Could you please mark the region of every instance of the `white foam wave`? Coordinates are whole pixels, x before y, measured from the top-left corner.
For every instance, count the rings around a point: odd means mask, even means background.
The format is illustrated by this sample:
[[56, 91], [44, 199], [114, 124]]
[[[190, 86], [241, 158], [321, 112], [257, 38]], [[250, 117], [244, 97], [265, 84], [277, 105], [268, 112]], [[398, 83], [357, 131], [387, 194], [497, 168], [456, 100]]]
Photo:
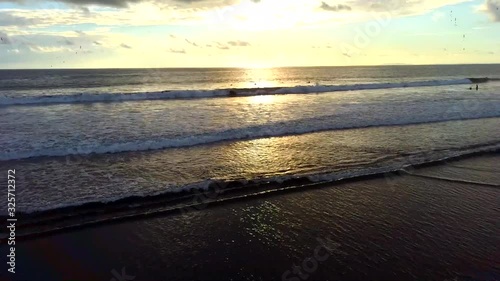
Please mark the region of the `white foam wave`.
[[84, 103], [113, 102], [152, 100], [185, 99], [220, 97], [235, 95], [240, 96], [248, 96], [270, 94], [268, 95], [281, 94], [296, 94], [319, 93], [343, 91], [398, 88], [409, 87], [418, 87], [437, 86], [467, 84], [471, 84], [471, 79], [459, 79], [455, 80], [442, 80], [424, 81], [401, 83], [383, 83], [327, 86], [329, 85], [302, 86], [279, 88], [234, 89], [236, 94], [231, 94], [232, 89], [208, 90], [205, 91], [195, 90], [133, 93], [99, 94], [81, 94], [61, 95], [22, 97], [0, 97], [0, 106], [27, 105], [63, 104]]
[[188, 147], [225, 141], [243, 140], [304, 134], [309, 133], [332, 130], [360, 128], [382, 126], [406, 125], [448, 121], [485, 118], [500, 117], [500, 108], [493, 108], [489, 110], [482, 111], [462, 112], [459, 114], [447, 114], [427, 115], [416, 117], [411, 115], [399, 116], [395, 118], [391, 116], [385, 117], [375, 120], [367, 118], [361, 119], [344, 120], [341, 122], [333, 122], [338, 117], [329, 115], [313, 118], [296, 120], [242, 128], [237, 128], [228, 130], [188, 136], [184, 137], [170, 138], [155, 140], [123, 142], [123, 143], [83, 145], [75, 148], [46, 148], [28, 151], [17, 151], [0, 153], [0, 161], [16, 160], [35, 157], [56, 157], [74, 155], [81, 155], [115, 153], [141, 151], [156, 150], [170, 148]]
[[83, 94], [61, 95], [44, 96], [22, 97], [19, 98], [15, 97], [0, 97], [0, 105], [4, 106], [19, 105], [57, 104], [86, 103], [109, 102], [139, 101], [144, 100], [180, 99], [199, 98], [225, 96], [227, 96], [227, 91], [225, 90], [201, 91], [189, 90], [187, 91], [174, 91], [156, 92], [134, 93], [99, 94]]

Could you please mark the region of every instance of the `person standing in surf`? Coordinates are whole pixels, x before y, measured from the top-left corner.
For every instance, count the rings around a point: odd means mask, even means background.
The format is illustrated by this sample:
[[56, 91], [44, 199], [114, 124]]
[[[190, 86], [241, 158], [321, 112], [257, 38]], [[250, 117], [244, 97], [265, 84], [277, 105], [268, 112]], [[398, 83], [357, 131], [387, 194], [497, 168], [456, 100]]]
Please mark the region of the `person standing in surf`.
[[477, 83], [476, 86], [476, 91], [478, 91], [479, 87]]

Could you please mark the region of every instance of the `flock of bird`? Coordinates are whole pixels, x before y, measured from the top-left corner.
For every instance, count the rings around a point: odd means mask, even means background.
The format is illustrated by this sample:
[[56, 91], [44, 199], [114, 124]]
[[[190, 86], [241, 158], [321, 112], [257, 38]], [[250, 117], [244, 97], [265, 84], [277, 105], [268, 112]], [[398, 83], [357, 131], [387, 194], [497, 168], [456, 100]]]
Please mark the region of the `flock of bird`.
[[[450, 13], [450, 22], [455, 24], [453, 25], [456, 27], [458, 27], [457, 21], [457, 17], [454, 17], [453, 10], [451, 10]], [[466, 34], [463, 34], [463, 40], [465, 43], [466, 35]], [[467, 48], [463, 47], [463, 51], [467, 50], [465, 49]], [[445, 51], [447, 50], [446, 48]]]
[[[78, 55], [78, 51], [75, 51], [75, 55]], [[79, 49], [82, 50], [82, 46], [79, 46]], [[65, 64], [65, 60], [63, 60], [62, 63]], [[49, 66], [52, 68], [53, 68], [53, 65]], [[59, 58], [61, 57], [57, 57], [55, 58]]]

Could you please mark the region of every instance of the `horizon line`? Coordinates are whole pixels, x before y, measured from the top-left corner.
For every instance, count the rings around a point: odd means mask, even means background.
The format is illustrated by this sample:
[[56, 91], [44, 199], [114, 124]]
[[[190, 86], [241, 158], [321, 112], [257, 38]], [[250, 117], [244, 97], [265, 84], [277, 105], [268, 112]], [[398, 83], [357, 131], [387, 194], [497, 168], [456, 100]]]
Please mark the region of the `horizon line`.
[[496, 63], [461, 63], [439, 64], [387, 64], [365, 65], [331, 65], [327, 66], [323, 65], [311, 66], [284, 66], [262, 67], [246, 67], [228, 66], [196, 67], [192, 66], [186, 67], [108, 67], [96, 68], [86, 67], [82, 68], [78, 67], [72, 68], [73, 67], [65, 68], [0, 68], [0, 71], [13, 70], [106, 70], [149, 69], [262, 69], [285, 68], [310, 68], [351, 67], [375, 67], [398, 66], [442, 66], [465, 65], [500, 65], [500, 62]]

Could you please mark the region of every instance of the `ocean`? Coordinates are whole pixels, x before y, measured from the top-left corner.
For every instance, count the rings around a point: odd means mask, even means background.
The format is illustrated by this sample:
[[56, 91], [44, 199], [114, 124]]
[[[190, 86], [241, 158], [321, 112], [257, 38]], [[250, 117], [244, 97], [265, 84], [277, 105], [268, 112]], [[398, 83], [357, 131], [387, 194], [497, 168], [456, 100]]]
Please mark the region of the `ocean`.
[[[0, 70], [0, 171], [16, 170], [16, 210], [23, 221], [17, 235], [26, 236], [70, 228], [176, 210], [185, 210], [200, 203], [195, 194], [204, 194], [212, 202], [243, 197], [290, 188], [306, 188], [310, 185], [396, 171], [406, 167], [439, 161], [500, 148], [500, 65], [448, 65], [444, 66], [389, 66], [250, 69], [170, 69]], [[0, 205], [0, 216], [7, 216], [7, 205]]]

